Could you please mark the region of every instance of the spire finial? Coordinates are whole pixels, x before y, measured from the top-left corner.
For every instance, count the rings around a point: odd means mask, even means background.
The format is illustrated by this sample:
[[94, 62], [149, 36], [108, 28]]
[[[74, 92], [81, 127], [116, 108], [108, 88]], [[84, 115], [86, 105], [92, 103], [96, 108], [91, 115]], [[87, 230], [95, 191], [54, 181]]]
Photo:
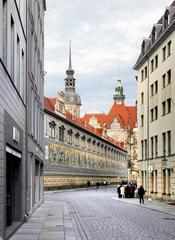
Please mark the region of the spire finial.
[[69, 69], [73, 68], [72, 67], [71, 64], [71, 39], [69, 42]]

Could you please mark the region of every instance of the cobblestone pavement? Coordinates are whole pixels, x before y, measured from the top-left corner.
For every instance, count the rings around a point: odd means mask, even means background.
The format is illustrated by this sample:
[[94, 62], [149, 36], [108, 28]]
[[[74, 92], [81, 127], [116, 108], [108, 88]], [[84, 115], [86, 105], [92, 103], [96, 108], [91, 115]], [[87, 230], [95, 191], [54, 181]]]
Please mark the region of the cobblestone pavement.
[[175, 216], [155, 211], [145, 208], [143, 208], [135, 204], [130, 204], [121, 200], [120, 201], [116, 200], [116, 191], [112, 188], [105, 190], [106, 189], [93, 190], [66, 192], [59, 193], [55, 192], [51, 193], [46, 193], [46, 199], [54, 198], [57, 201], [66, 201], [69, 203], [70, 213], [75, 228], [79, 234], [76, 239], [106, 240], [154, 240], [175, 240]]
[[[92, 240], [170, 240], [175, 240], [175, 216], [166, 213], [158, 212], [163, 205], [154, 203], [153, 206], [158, 206], [156, 212], [149, 209], [152, 206], [150, 202], [145, 203], [144, 207], [140, 207], [138, 204], [138, 199], [123, 199], [118, 200], [116, 197], [116, 188], [101, 188], [96, 191], [95, 189], [91, 190], [71, 191], [45, 192], [45, 203], [33, 214], [28, 223], [25, 223], [20, 229], [12, 238], [12, 240]], [[175, 212], [172, 206], [168, 208], [169, 212], [171, 208]]]

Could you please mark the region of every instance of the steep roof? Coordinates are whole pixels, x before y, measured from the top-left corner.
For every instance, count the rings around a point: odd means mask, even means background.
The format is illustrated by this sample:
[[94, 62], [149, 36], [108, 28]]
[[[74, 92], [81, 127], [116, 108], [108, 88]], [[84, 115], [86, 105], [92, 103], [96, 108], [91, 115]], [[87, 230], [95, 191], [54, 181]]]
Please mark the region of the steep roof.
[[128, 126], [128, 121], [130, 121], [130, 128], [131, 130], [135, 127], [136, 123], [136, 107], [134, 106], [126, 106], [124, 102], [121, 104], [119, 104], [115, 102], [112, 106], [108, 114], [85, 114], [83, 118], [81, 118], [81, 121], [84, 123], [88, 123], [89, 121], [92, 117], [96, 117], [98, 122], [102, 128], [104, 125], [105, 123], [106, 128], [110, 128], [110, 127], [116, 117], [119, 122], [122, 128], [126, 129]]

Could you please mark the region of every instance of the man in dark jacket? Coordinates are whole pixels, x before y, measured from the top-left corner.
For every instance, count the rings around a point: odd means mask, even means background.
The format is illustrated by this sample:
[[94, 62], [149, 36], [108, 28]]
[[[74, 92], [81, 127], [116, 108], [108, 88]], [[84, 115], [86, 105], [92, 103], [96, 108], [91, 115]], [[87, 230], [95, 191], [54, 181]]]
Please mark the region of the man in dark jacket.
[[138, 193], [140, 201], [140, 205], [142, 201], [143, 205], [144, 203], [144, 197], [145, 191], [143, 187], [141, 185], [139, 189], [138, 188]]

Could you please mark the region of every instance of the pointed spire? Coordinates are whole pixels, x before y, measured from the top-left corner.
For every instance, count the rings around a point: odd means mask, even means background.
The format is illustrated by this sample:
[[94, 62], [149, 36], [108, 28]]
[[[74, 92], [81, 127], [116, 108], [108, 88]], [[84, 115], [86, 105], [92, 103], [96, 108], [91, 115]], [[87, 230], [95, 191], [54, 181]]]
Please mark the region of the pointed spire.
[[69, 42], [69, 69], [73, 68], [72, 67], [71, 64], [71, 39]]

